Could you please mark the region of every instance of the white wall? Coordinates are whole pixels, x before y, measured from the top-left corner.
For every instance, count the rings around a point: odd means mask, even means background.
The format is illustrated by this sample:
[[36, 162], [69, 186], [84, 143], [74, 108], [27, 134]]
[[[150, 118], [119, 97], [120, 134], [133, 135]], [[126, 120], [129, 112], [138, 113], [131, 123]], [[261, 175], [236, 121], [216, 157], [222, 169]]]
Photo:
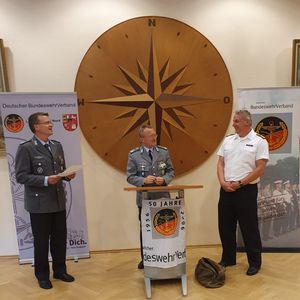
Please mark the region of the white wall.
[[[62, 92], [73, 91], [77, 69], [87, 49], [102, 33], [114, 25], [131, 18], [140, 16], [155, 15], [165, 16], [177, 19], [190, 25], [206, 36], [216, 47], [223, 57], [231, 75], [234, 91], [238, 88], [249, 87], [289, 86], [291, 74], [291, 50], [292, 40], [300, 37], [299, 15], [300, 1], [293, 0], [155, 0], [0, 0], [0, 37], [4, 40], [8, 62], [10, 84], [13, 92]], [[97, 156], [82, 135], [81, 148], [85, 167], [84, 174], [88, 227], [91, 250], [126, 248], [138, 247], [138, 231], [137, 210], [135, 206], [135, 194], [122, 191], [126, 185], [125, 175], [115, 170]], [[219, 187], [216, 176], [216, 157], [214, 155], [200, 167], [186, 175], [176, 179], [174, 183], [187, 184], [203, 184], [205, 189], [187, 192], [187, 212], [189, 221], [186, 241], [190, 245], [219, 243], [217, 227], [217, 204]], [[15, 232], [6, 162], [5, 158], [0, 158], [0, 255], [18, 254]]]

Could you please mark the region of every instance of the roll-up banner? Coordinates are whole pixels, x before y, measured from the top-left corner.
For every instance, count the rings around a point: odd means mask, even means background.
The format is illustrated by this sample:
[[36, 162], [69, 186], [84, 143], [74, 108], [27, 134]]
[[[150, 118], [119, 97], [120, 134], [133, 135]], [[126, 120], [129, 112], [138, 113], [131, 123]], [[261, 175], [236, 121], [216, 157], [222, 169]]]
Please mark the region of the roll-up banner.
[[[49, 138], [59, 141], [63, 146], [67, 167], [73, 165], [81, 165], [81, 156], [78, 113], [76, 94], [72, 93], [0, 93], [0, 108], [2, 119], [6, 150], [6, 154], [8, 163], [14, 214], [19, 250], [19, 259], [20, 263], [24, 263], [33, 262], [33, 237], [30, 222], [29, 214], [24, 208], [24, 187], [16, 182], [15, 173], [15, 155], [19, 144], [32, 138], [33, 134], [30, 130], [28, 124], [28, 117], [35, 112], [47, 112], [53, 123], [53, 127], [54, 134]], [[89, 257], [88, 236], [87, 231], [85, 206], [82, 171], [78, 171], [75, 178], [69, 182], [65, 182], [65, 190], [67, 198], [67, 258], [72, 258], [76, 260], [83, 257]]]
[[[270, 156], [265, 172], [258, 185], [258, 209], [259, 225], [263, 248], [266, 251], [300, 251], [300, 245], [299, 194], [299, 147], [300, 125], [300, 88], [296, 87], [289, 88], [270, 88], [248, 89], [238, 89], [237, 95], [238, 103], [238, 109], [246, 109], [252, 114], [253, 127], [256, 132], [266, 138], [269, 144]], [[242, 248], [243, 244], [240, 232], [238, 235], [238, 246]]]

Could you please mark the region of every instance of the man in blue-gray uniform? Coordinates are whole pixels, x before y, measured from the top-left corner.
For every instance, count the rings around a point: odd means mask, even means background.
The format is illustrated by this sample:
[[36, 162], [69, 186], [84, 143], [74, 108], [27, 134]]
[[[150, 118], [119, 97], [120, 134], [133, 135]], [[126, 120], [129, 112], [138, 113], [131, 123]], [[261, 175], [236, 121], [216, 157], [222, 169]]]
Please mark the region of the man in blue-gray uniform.
[[255, 132], [252, 128], [252, 121], [250, 113], [246, 110], [240, 110], [235, 113], [233, 120], [233, 126], [236, 133], [226, 137], [217, 153], [219, 157], [217, 168], [218, 178], [221, 186], [218, 209], [219, 232], [223, 250], [220, 265], [227, 266], [236, 265], [236, 234], [237, 222], [239, 223], [247, 255], [249, 266], [246, 274], [250, 276], [256, 274], [261, 267], [262, 259], [261, 257], [262, 247], [260, 235], [258, 227], [257, 202], [257, 197], [258, 191], [257, 184], [264, 172], [269, 156], [268, 144], [265, 138]]
[[[143, 125], [139, 130], [140, 141], [142, 146], [129, 151], [127, 167], [127, 181], [131, 184], [137, 187], [148, 186], [159, 186], [168, 185], [174, 177], [174, 169], [167, 148], [157, 145], [157, 135], [154, 129], [149, 125]], [[137, 192], [136, 200], [139, 212], [140, 230], [140, 237], [141, 255], [142, 259], [138, 266], [139, 270], [144, 268], [143, 261], [143, 246], [142, 241], [141, 218], [142, 196], [142, 192]], [[158, 193], [148, 193], [148, 199], [158, 199], [164, 197], [169, 197], [169, 193], [158, 192]]]
[[53, 133], [53, 125], [47, 113], [38, 112], [31, 115], [28, 120], [29, 126], [34, 135], [30, 140], [20, 144], [16, 154], [15, 166], [16, 178], [18, 183], [24, 184], [24, 202], [25, 208], [30, 214], [31, 226], [34, 239], [34, 263], [35, 275], [41, 288], [46, 289], [53, 288], [49, 277], [49, 264], [48, 260], [49, 242], [50, 240], [50, 251], [52, 258], [53, 277], [66, 282], [74, 282], [74, 277], [67, 273], [66, 264], [66, 240], [67, 236], [66, 221], [66, 198], [64, 189], [62, 179], [68, 181], [74, 178], [75, 173], [63, 178], [57, 175], [65, 170], [65, 160], [62, 146], [58, 141], [48, 139]]

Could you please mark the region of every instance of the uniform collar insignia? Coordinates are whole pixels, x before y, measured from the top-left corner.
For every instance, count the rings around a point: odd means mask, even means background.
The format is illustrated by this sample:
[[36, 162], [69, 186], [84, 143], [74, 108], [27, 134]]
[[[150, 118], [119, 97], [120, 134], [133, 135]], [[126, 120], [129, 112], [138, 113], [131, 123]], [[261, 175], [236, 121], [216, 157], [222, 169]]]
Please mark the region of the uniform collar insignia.
[[[148, 150], [145, 149], [149, 149], [143, 146], [140, 147], [140, 152], [143, 153], [145, 151], [149, 152], [148, 151]], [[154, 149], [158, 152], [159, 152], [159, 148], [156, 146], [155, 146], [151, 149], [154, 150]]]

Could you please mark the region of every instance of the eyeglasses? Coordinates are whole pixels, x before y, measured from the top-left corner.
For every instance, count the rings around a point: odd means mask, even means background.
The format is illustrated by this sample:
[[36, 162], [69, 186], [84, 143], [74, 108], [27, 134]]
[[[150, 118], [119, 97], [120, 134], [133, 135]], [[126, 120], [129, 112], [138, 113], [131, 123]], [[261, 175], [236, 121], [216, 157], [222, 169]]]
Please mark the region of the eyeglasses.
[[48, 125], [53, 124], [52, 121], [45, 121], [47, 122], [42, 122], [36, 124], [38, 125], [40, 124], [44, 125]]

